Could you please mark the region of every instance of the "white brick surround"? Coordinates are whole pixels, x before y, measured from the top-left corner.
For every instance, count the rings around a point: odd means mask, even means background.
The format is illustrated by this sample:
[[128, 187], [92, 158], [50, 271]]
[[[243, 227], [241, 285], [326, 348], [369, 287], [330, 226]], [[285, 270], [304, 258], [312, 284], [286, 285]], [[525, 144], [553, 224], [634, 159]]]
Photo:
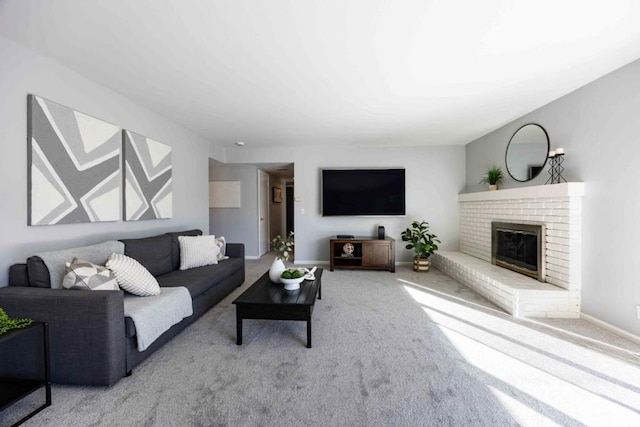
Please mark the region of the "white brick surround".
[[[437, 268], [470, 286], [515, 316], [579, 318], [580, 306], [581, 272], [582, 197], [584, 193], [584, 183], [564, 183], [559, 184], [463, 194], [459, 195], [460, 211], [460, 252], [475, 258], [459, 256], [454, 253], [436, 253], [433, 262]], [[546, 227], [546, 285], [512, 272], [503, 274], [502, 268], [491, 265], [491, 221], [523, 223], [544, 223]], [[478, 263], [476, 259], [485, 261]]]

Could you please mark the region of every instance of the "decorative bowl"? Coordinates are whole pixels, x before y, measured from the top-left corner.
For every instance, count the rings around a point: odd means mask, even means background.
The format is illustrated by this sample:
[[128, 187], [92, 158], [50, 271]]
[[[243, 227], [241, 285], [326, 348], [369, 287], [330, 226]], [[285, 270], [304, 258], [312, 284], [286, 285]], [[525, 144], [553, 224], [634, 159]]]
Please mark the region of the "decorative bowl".
[[291, 279], [286, 279], [281, 277], [280, 279], [281, 281], [284, 285], [285, 290], [292, 291], [292, 290], [296, 290], [300, 288], [300, 284], [304, 279], [304, 277], [297, 278]]

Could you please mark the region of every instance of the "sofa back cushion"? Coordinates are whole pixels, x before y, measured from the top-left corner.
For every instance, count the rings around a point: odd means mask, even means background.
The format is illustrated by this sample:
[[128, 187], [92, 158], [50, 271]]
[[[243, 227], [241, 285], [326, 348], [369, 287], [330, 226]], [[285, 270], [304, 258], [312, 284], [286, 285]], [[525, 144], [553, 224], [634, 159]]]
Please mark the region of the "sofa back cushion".
[[154, 276], [158, 276], [172, 271], [172, 243], [171, 236], [165, 234], [146, 238], [132, 239], [127, 239], [121, 240], [125, 245], [124, 254], [127, 256], [136, 260], [150, 272]]
[[121, 242], [115, 241], [108, 241], [98, 244], [81, 247], [38, 253], [28, 259], [27, 262], [28, 275], [31, 286], [40, 287], [60, 288], [63, 278], [66, 273], [66, 268], [65, 263], [71, 261], [76, 257], [84, 259], [92, 263], [104, 266], [111, 253], [124, 253], [124, 246]]
[[9, 281], [8, 285], [13, 286], [28, 287], [29, 285], [28, 271], [26, 263], [13, 264], [15, 265], [10, 266], [9, 273]]
[[179, 236], [198, 236], [202, 235], [202, 231], [198, 229], [189, 230], [178, 232], [171, 232], [166, 234], [171, 237], [171, 266], [172, 270], [178, 270], [180, 266], [180, 245], [178, 239]]

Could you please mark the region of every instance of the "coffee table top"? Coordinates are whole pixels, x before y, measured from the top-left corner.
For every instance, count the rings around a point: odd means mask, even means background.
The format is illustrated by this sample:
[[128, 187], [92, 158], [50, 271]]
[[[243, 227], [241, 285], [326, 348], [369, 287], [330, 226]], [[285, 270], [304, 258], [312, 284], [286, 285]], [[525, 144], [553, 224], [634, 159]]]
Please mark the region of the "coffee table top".
[[243, 293], [233, 301], [233, 304], [247, 304], [302, 305], [314, 305], [320, 284], [323, 268], [318, 268], [315, 272], [315, 280], [311, 281], [305, 280], [300, 283], [300, 290], [288, 291], [284, 289], [284, 285], [280, 283], [273, 283], [269, 278], [268, 271], [263, 275]]

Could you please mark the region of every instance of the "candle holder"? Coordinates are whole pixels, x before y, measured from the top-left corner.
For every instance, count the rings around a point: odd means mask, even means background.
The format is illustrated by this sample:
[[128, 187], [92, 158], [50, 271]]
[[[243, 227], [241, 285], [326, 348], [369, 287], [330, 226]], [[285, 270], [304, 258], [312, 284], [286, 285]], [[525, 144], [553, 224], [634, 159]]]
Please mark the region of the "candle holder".
[[558, 153], [549, 157], [549, 163], [550, 167], [548, 172], [550, 176], [545, 184], [557, 184], [563, 182], [567, 182], [565, 178], [562, 175], [564, 169], [563, 165], [564, 159], [564, 153]]

